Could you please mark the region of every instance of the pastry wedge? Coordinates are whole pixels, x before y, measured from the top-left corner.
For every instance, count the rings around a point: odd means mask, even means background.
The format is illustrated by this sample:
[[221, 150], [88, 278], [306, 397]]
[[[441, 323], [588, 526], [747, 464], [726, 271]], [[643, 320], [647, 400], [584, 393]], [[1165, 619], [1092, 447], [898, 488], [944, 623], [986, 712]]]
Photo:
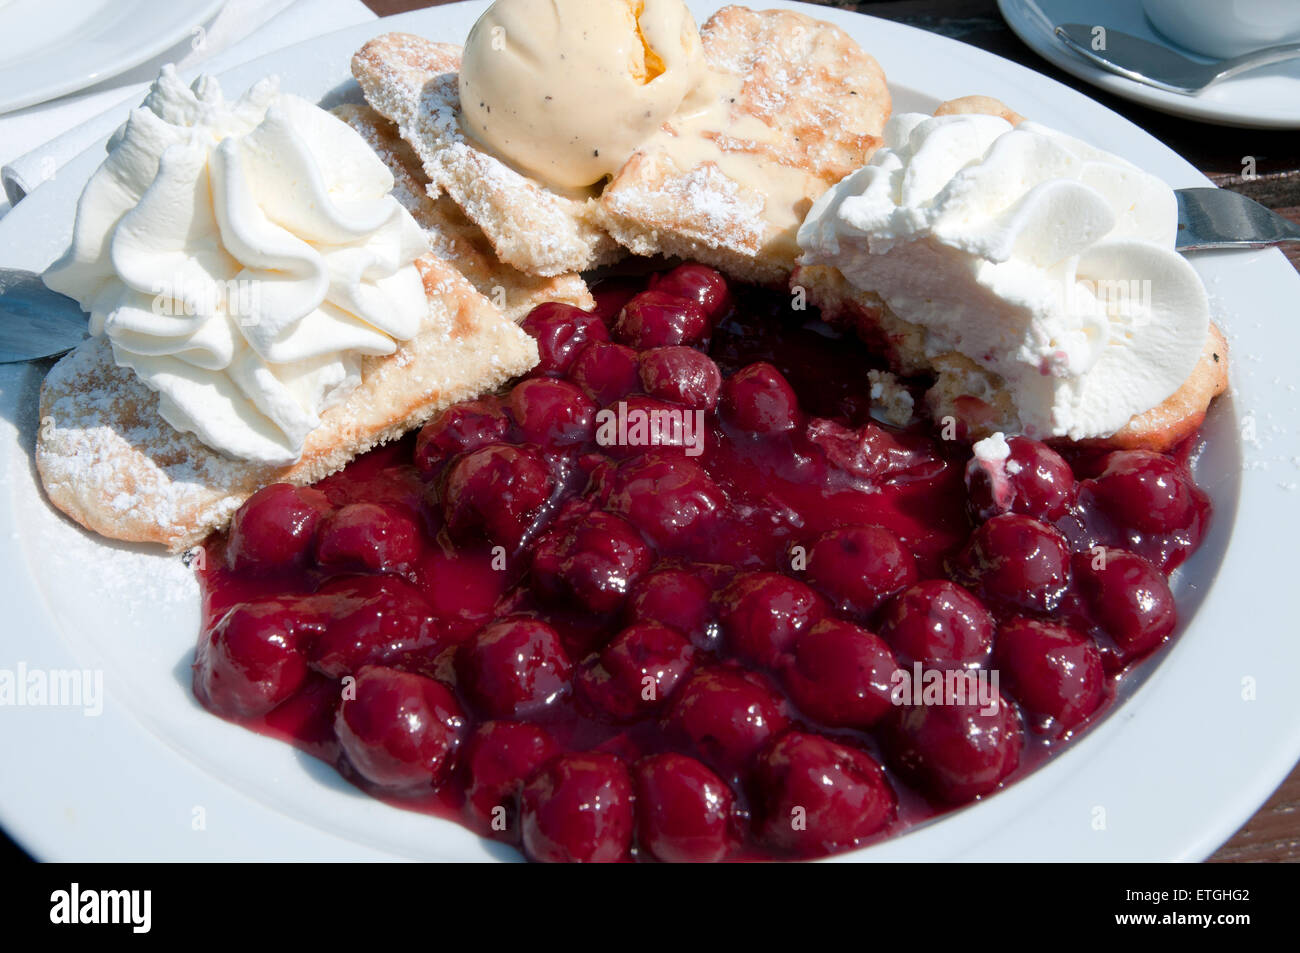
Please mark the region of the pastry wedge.
[[413, 147], [429, 180], [429, 193], [435, 197], [444, 191], [484, 233], [501, 261], [529, 275], [552, 277], [586, 270], [618, 260], [624, 253], [602, 227], [600, 206], [594, 197], [568, 197], [541, 186], [467, 139], [460, 130], [457, 114], [459, 107], [457, 79], [462, 48], [452, 44], [434, 42], [410, 34], [388, 33], [369, 41], [353, 56], [352, 71], [369, 103], [379, 114], [396, 124], [402, 137]]
[[175, 430], [157, 414], [158, 398], [129, 369], [116, 366], [106, 337], [91, 338], [60, 360], [46, 377], [41, 390], [36, 466], [49, 498], [57, 508], [88, 529], [113, 539], [162, 544], [175, 553], [187, 549], [226, 524], [240, 504], [262, 486], [277, 482], [307, 485], [337, 470], [366, 450], [397, 438], [452, 403], [489, 391], [532, 367], [538, 358], [535, 343], [491, 304], [449, 263], [429, 254], [417, 261], [430, 305], [420, 332], [388, 356], [363, 358], [360, 386], [322, 415], [322, 424], [308, 436], [302, 457], [287, 468], [229, 459], [204, 445], [192, 434]]
[[[855, 288], [834, 268], [822, 265], [800, 266], [791, 278], [791, 285], [804, 289], [808, 301], [820, 309], [825, 321], [854, 329], [868, 344], [886, 356], [895, 372], [905, 376], [927, 374], [936, 378], [924, 397], [935, 421], [950, 416], [961, 422], [972, 439], [999, 431], [1018, 432], [1018, 416], [1001, 378], [959, 353], [929, 355], [924, 328], [899, 318], [878, 295]], [[1211, 401], [1228, 388], [1228, 345], [1220, 329], [1211, 322], [1199, 361], [1183, 384], [1159, 405], [1135, 416], [1122, 428], [1107, 437], [1082, 440], [1079, 444], [1110, 449], [1168, 450], [1192, 435], [1202, 424]], [[977, 94], [943, 102], [934, 115], [983, 114], [999, 116], [1016, 126], [1025, 118], [997, 99]]]
[[[1014, 433], [1020, 429], [1015, 409], [1000, 378], [961, 354], [927, 355], [926, 329], [901, 319], [876, 295], [857, 290], [832, 266], [799, 266], [791, 280], [791, 286], [804, 289], [808, 303], [820, 309], [822, 318], [831, 324], [855, 331], [868, 345], [888, 358], [892, 370], [903, 376], [932, 375], [935, 381], [924, 396], [930, 414], [937, 422], [949, 416], [962, 423], [970, 439], [978, 439], [999, 431]], [[1167, 450], [1189, 437], [1201, 426], [1211, 401], [1228, 388], [1228, 345], [1220, 329], [1211, 323], [1200, 361], [1179, 389], [1156, 407], [1133, 417], [1123, 428], [1107, 437], [1079, 442], [1101, 448]]]
[[366, 105], [344, 104], [331, 110], [358, 132], [390, 169], [395, 179], [393, 194], [425, 231], [435, 254], [458, 269], [480, 293], [497, 305], [506, 317], [518, 324], [537, 304], [556, 301], [591, 310], [595, 304], [585, 281], [576, 273], [545, 277], [530, 275], [500, 261], [486, 235], [461, 210], [446, 193], [431, 194], [430, 183], [413, 148], [399, 134], [397, 126]]
[[[712, 264], [736, 279], [765, 284], [781, 283], [791, 274], [798, 252], [793, 235], [812, 202], [828, 187], [865, 163], [879, 145], [892, 101], [880, 65], [839, 27], [789, 10], [756, 11], [732, 5], [719, 10], [701, 29], [704, 53], [712, 71], [730, 79], [716, 91], [726, 99], [712, 115], [722, 121], [697, 128], [669, 128], [630, 159], [600, 195], [608, 230], [635, 254], [681, 256]], [[703, 137], [703, 143], [681, 145], [681, 137]]]

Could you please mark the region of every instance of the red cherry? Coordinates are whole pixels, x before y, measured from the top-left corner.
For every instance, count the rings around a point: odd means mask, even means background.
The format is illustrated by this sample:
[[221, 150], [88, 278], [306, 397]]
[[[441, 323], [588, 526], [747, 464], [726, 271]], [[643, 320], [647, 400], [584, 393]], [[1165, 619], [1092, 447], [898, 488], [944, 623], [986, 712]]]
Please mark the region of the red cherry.
[[879, 632], [897, 654], [900, 663], [908, 668], [917, 661], [930, 668], [971, 668], [987, 664], [993, 645], [993, 619], [979, 600], [965, 589], [948, 580], [923, 580], [898, 594], [886, 605], [881, 618]]
[[578, 445], [589, 442], [594, 435], [596, 405], [583, 391], [571, 382], [549, 378], [528, 378], [517, 384], [507, 398], [507, 406], [518, 425], [524, 442], [531, 443], [550, 449]]
[[589, 703], [600, 711], [618, 721], [645, 715], [662, 707], [690, 672], [694, 664], [695, 650], [676, 630], [656, 623], [638, 623], [620, 632], [600, 654], [582, 668], [577, 681]]
[[681, 754], [667, 753], [650, 756], [638, 762], [634, 770], [638, 840], [640, 846], [656, 859], [663, 862], [710, 863], [723, 860], [734, 847], [736, 839], [733, 830], [734, 795], [724, 781], [699, 761]]
[[456, 665], [462, 688], [475, 708], [493, 718], [534, 717], [549, 709], [568, 692], [572, 666], [559, 635], [550, 625], [536, 619], [520, 618], [501, 621], [488, 626], [457, 650]]
[[1009, 608], [1038, 612], [1050, 612], [1056, 608], [1069, 583], [1070, 559], [1067, 544], [1058, 531], [1032, 518], [1015, 514], [1003, 514], [990, 519], [977, 528], [958, 562], [958, 571], [974, 582], [984, 597]]
[[291, 600], [272, 600], [267, 602], [239, 604], [233, 607], [200, 639], [194, 667], [194, 691], [201, 701], [214, 712], [229, 718], [251, 718], [265, 714], [295, 693], [307, 678], [307, 665], [299, 649], [294, 623], [296, 616]]
[[372, 572], [403, 572], [409, 570], [417, 558], [421, 545], [420, 529], [410, 516], [396, 508], [369, 503], [354, 503], [343, 506], [328, 517], [320, 528], [316, 548], [317, 562], [324, 567], [357, 569]]
[[468, 742], [465, 757], [468, 780], [465, 791], [466, 811], [479, 827], [502, 839], [517, 843], [521, 837], [518, 820], [518, 799], [527, 778], [541, 765], [559, 753], [559, 748], [544, 728], [533, 724], [491, 720], [481, 725]]
[[698, 646], [709, 648], [717, 640], [712, 605], [712, 587], [697, 575], [684, 569], [661, 569], [642, 577], [632, 588], [628, 601], [628, 617], [635, 621], [658, 622], [672, 627], [689, 638]]
[[671, 346], [651, 349], [642, 354], [640, 360], [640, 380], [647, 394], [694, 409], [711, 410], [717, 403], [722, 381], [721, 374], [715, 362], [707, 355], [691, 347]]
[[898, 666], [884, 641], [874, 634], [849, 623], [827, 618], [798, 638], [793, 656], [783, 667], [784, 682], [792, 700], [804, 713], [828, 726], [868, 729], [891, 710], [892, 677]]
[[631, 586], [650, 566], [653, 558], [650, 550], [634, 526], [618, 516], [598, 511], [585, 516], [576, 526], [553, 530], [540, 541], [533, 554], [532, 567], [537, 588], [551, 600], [571, 600], [592, 612], [601, 613], [613, 611], [621, 605]]
[[378, 786], [399, 789], [437, 788], [448, 775], [468, 722], [451, 692], [443, 684], [424, 676], [379, 666], [361, 668], [356, 677], [354, 698], [345, 695], [335, 718], [335, 731], [348, 760], [361, 776]]
[[614, 475], [608, 499], [608, 508], [632, 522], [657, 546], [663, 549], [680, 549], [702, 539], [726, 503], [723, 492], [703, 468], [689, 460], [648, 457], [625, 463]]
[[1204, 504], [1203, 495], [1194, 485], [1185, 469], [1170, 458], [1151, 451], [1135, 450], [1111, 453], [1105, 460], [1104, 470], [1096, 480], [1089, 483], [1100, 505], [1121, 525], [1145, 533], [1168, 533], [1190, 526]]
[[701, 264], [688, 262], [652, 278], [650, 287], [655, 290], [691, 300], [700, 306], [712, 326], [716, 325], [730, 309], [732, 302], [726, 278], [718, 271]]
[[796, 429], [800, 418], [797, 397], [788, 382], [772, 364], [760, 362], [746, 366], [723, 382], [721, 394], [721, 412], [729, 422], [740, 429], [759, 434], [776, 434]]
[[608, 331], [600, 316], [559, 302], [548, 302], [537, 306], [521, 321], [521, 328], [538, 342], [539, 362], [533, 372], [542, 374], [562, 374], [567, 371], [578, 353], [590, 342], [608, 340]]
[[1063, 729], [1071, 729], [1088, 717], [1102, 702], [1104, 676], [1101, 656], [1096, 644], [1088, 636], [1062, 625], [1041, 620], [1013, 616], [999, 627], [994, 658], [996, 666], [1002, 673], [1009, 691], [1029, 711], [1052, 718]]
[[491, 540], [512, 548], [518, 545], [539, 517], [541, 507], [548, 501], [552, 488], [552, 478], [545, 462], [537, 452], [528, 448], [493, 443], [460, 457], [449, 470], [443, 494], [443, 514], [449, 528], [463, 539], [480, 530]]
[[729, 667], [698, 670], [680, 690], [669, 715], [669, 726], [690, 741], [706, 761], [730, 772], [743, 767], [770, 738], [784, 730], [788, 722], [780, 699], [758, 675]]
[[415, 587], [397, 577], [352, 576], [339, 578], [326, 584], [311, 600], [319, 609], [322, 630], [308, 645], [307, 656], [313, 669], [331, 678], [342, 678], [369, 664], [393, 665], [417, 657], [431, 658], [446, 645], [444, 629], [436, 621], [429, 603]]
[[1177, 623], [1177, 607], [1167, 581], [1163, 575], [1146, 560], [1134, 554], [1115, 549], [1106, 549], [1103, 561], [1088, 552], [1075, 557], [1074, 567], [1082, 589], [1098, 622], [1116, 642], [1123, 660], [1139, 657], [1151, 651], [1173, 632]]
[[892, 821], [897, 803], [880, 767], [868, 754], [814, 734], [792, 731], [779, 738], [758, 757], [753, 783], [758, 792], [756, 810], [757, 830], [763, 841], [776, 849], [804, 856], [818, 856], [857, 845]]
[[1010, 454], [1005, 461], [989, 462], [973, 456], [967, 466], [966, 473], [970, 509], [975, 519], [980, 522], [1000, 513], [1015, 512], [1048, 522], [1058, 519], [1064, 515], [1074, 496], [1074, 478], [1068, 463], [1058, 454], [1043, 443], [1019, 436], [1007, 439]]
[[1012, 704], [999, 695], [987, 705], [945, 696], [939, 704], [915, 705], [900, 709], [887, 721], [883, 738], [890, 762], [904, 778], [939, 800], [958, 805], [992, 791], [1018, 766], [1022, 742], [1019, 720]]
[[739, 575], [721, 594], [719, 616], [723, 631], [732, 652], [745, 662], [760, 666], [773, 666], [792, 648], [797, 638], [820, 620], [825, 612], [825, 604], [815, 591], [802, 583], [778, 573], [764, 572]]
[[709, 323], [699, 304], [660, 290], [649, 290], [637, 294], [625, 304], [614, 325], [613, 332], [616, 339], [639, 350], [670, 345], [698, 344], [708, 339]]
[[640, 387], [640, 377], [638, 356], [635, 350], [624, 345], [608, 342], [596, 341], [584, 348], [576, 357], [569, 372], [569, 379], [600, 405], [607, 406], [629, 395]]
[[226, 555], [230, 568], [243, 572], [283, 570], [300, 565], [312, 547], [322, 515], [329, 511], [329, 502], [323, 493], [313, 488], [279, 483], [266, 486], [249, 497], [232, 518]]
[[538, 771], [523, 789], [521, 815], [524, 850], [531, 860], [544, 862], [617, 862], [625, 859], [630, 848], [634, 825], [632, 784], [626, 769], [617, 757], [606, 753], [589, 752], [581, 754], [566, 754], [552, 760]]
[[418, 468], [426, 475], [433, 474], [452, 457], [504, 439], [510, 427], [510, 421], [497, 398], [487, 398], [479, 400], [462, 402], [450, 407], [423, 427], [417, 437], [414, 460]]
[[895, 534], [881, 527], [869, 526], [847, 526], [824, 534], [814, 542], [808, 553], [807, 576], [810, 584], [825, 595], [838, 610], [864, 622], [888, 599], [917, 580], [917, 571], [913, 555]]

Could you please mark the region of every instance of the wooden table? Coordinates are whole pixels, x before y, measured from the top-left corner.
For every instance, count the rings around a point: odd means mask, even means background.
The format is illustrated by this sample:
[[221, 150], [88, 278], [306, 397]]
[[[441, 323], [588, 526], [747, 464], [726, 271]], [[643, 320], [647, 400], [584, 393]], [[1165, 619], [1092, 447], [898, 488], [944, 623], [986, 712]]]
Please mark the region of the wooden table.
[[[893, 20], [953, 37], [1017, 62], [1081, 91], [1151, 132], [1198, 167], [1220, 186], [1242, 192], [1300, 223], [1300, 136], [1295, 133], [1231, 129], [1169, 116], [1086, 85], [1039, 57], [1008, 28], [993, 0], [890, 0], [864, 3], [816, 0], [827, 5]], [[1300, 769], [1298, 765], [1258, 813], [1210, 858], [1219, 862], [1300, 862]], [[456, 0], [364, 0], [371, 9], [384, 16]], [[1242, 175], [1245, 156], [1256, 157], [1255, 177], [1247, 181]], [[1300, 247], [1292, 245], [1287, 254], [1292, 262], [1300, 270]]]

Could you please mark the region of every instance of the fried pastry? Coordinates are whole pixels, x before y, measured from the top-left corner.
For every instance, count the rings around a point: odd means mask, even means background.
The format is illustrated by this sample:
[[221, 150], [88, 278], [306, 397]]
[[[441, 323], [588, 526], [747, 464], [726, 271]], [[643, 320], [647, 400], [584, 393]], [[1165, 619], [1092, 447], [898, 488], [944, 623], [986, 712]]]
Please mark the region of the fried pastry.
[[460, 67], [461, 47], [451, 44], [433, 42], [411, 34], [389, 33], [369, 41], [354, 55], [351, 68], [369, 103], [381, 115], [396, 124], [403, 138], [413, 147], [430, 182], [430, 193], [446, 192], [487, 237], [500, 260], [527, 274], [549, 277], [587, 270], [619, 259], [624, 253], [603, 228], [600, 205], [593, 196], [565, 196], [538, 184], [466, 138], [458, 125], [459, 95], [456, 75]]
[[793, 269], [798, 250], [794, 235], [807, 209], [824, 190], [865, 163], [878, 146], [892, 105], [883, 72], [875, 60], [837, 26], [792, 11], [757, 11], [735, 5], [719, 10], [701, 29], [704, 50], [715, 84], [704, 92], [713, 99], [693, 115], [668, 121], [664, 130], [630, 159], [601, 195], [610, 233], [638, 255], [664, 254], [691, 258], [716, 266], [734, 278], [767, 284], [783, 281]]
[[508, 318], [518, 324], [536, 305], [557, 300], [586, 310], [595, 307], [586, 282], [576, 273], [545, 277], [530, 275], [500, 261], [483, 231], [470, 221], [446, 193], [430, 194], [430, 183], [413, 148], [400, 136], [397, 127], [366, 105], [346, 104], [331, 110], [359, 133], [394, 174], [393, 194], [425, 231], [435, 255], [454, 266]]
[[239, 505], [260, 487], [280, 481], [306, 486], [332, 473], [366, 450], [397, 438], [451, 404], [487, 391], [528, 370], [538, 360], [535, 342], [498, 312], [453, 266], [430, 254], [417, 261], [430, 306], [419, 333], [391, 354], [363, 358], [361, 383], [342, 401], [322, 413], [322, 424], [308, 435], [301, 459], [289, 466], [278, 467], [230, 459], [207, 447], [191, 433], [175, 430], [157, 413], [158, 397], [129, 369], [116, 364], [107, 338], [91, 338], [60, 360], [46, 377], [41, 390], [36, 466], [49, 498], [57, 508], [88, 529], [114, 539], [162, 544], [176, 553], [201, 541], [209, 532], [224, 527]]

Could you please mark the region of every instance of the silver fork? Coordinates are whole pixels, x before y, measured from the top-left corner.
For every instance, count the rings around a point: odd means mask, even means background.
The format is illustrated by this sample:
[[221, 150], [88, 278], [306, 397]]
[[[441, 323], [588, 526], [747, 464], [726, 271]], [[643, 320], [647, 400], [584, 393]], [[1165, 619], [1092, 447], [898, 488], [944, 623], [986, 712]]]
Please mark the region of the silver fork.
[[1195, 95], [1211, 85], [1229, 77], [1267, 65], [1300, 57], [1300, 43], [1272, 46], [1229, 59], [1203, 63], [1188, 58], [1167, 47], [1115, 29], [1105, 27], [1103, 50], [1093, 50], [1093, 33], [1095, 25], [1069, 23], [1056, 26], [1054, 32], [1071, 50], [1102, 68], [1140, 83], [1175, 93]]

